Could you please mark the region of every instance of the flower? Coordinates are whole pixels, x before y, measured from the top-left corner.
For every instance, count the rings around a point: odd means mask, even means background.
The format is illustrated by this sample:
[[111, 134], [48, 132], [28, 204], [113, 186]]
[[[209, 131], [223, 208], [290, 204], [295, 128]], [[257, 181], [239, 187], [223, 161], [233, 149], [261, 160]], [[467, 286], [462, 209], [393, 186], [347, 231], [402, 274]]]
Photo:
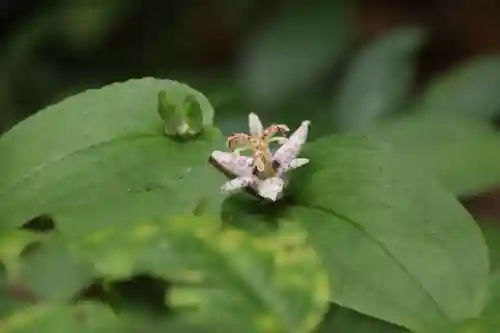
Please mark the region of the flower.
[[255, 162], [253, 157], [242, 156], [236, 153], [218, 151], [214, 151], [211, 156], [210, 160], [213, 165], [232, 179], [224, 184], [221, 188], [222, 192], [228, 194], [243, 188], [250, 188], [260, 196], [269, 200], [275, 201], [282, 197], [283, 191], [286, 184], [285, 174], [290, 170], [303, 166], [310, 161], [306, 158], [297, 158], [307, 138], [309, 121], [303, 121], [301, 125], [286, 141], [269, 160], [273, 171], [271, 174], [259, 169]]
[[252, 150], [253, 163], [257, 168], [258, 171], [263, 172], [266, 168], [271, 169], [272, 156], [268, 145], [272, 142], [277, 142], [280, 144], [284, 144], [287, 140], [287, 138], [282, 136], [273, 136], [278, 133], [285, 133], [289, 131], [289, 128], [283, 124], [274, 124], [265, 129], [264, 128], [258, 116], [254, 113], [250, 113], [248, 118], [250, 135], [245, 133], [237, 133], [230, 136], [226, 143], [229, 150], [239, 155], [241, 151]]

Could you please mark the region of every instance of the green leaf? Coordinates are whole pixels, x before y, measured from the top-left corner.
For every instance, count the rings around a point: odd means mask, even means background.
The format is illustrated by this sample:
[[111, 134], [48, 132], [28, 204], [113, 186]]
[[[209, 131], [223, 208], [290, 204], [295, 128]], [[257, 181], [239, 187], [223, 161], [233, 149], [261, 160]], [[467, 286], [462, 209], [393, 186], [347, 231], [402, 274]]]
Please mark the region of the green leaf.
[[444, 327], [439, 327], [424, 333], [440, 333], [444, 332], [455, 333], [485, 333], [500, 332], [500, 318], [498, 314], [500, 310], [500, 276], [498, 272], [490, 277], [488, 302], [479, 317], [472, 318]]
[[311, 166], [297, 170], [302, 177], [296, 184], [295, 200], [299, 203], [289, 214], [299, 217], [328, 268], [332, 285], [338, 286], [331, 299], [359, 311], [418, 331], [437, 322], [445, 322], [475, 315], [481, 310], [485, 295], [488, 270], [487, 250], [480, 230], [465, 209], [454, 198], [435, 183], [403, 162], [386, 146], [361, 137], [347, 136], [317, 141], [304, 150], [304, 157], [311, 159]]
[[8, 276], [3, 266], [0, 263], [0, 324], [2, 319], [11, 313], [15, 310], [31, 304], [34, 300], [32, 296], [28, 294], [17, 285], [11, 282], [11, 280]]
[[[66, 251], [60, 251], [62, 246], [61, 241], [58, 237], [53, 237], [50, 241], [41, 246], [24, 258], [21, 268], [20, 281], [25, 285], [35, 294], [37, 298], [50, 301], [69, 300], [73, 298], [82, 288], [82, 286], [88, 286], [93, 282], [95, 275], [92, 269], [92, 265], [75, 261], [70, 253]], [[41, 272], [51, 272], [50, 276]]]
[[273, 19], [272, 24], [264, 29], [250, 41], [242, 63], [243, 83], [252, 101], [263, 104], [274, 104], [282, 101], [296, 91], [308, 86], [338, 60], [341, 54], [345, 49], [350, 38], [352, 15], [352, 2], [341, 0], [332, 1], [317, 0], [294, 6]]
[[319, 333], [408, 333], [408, 331], [397, 326], [369, 317], [348, 309], [337, 306], [332, 306], [325, 318], [318, 332]]
[[217, 328], [212, 328], [202, 327], [188, 323], [183, 320], [180, 320], [171, 315], [155, 316], [156, 317], [150, 316], [138, 315], [137, 312], [132, 312], [120, 312], [119, 318], [125, 327], [123, 333], [136, 333], [138, 332], [155, 333], [227, 333]]
[[226, 220], [243, 221], [242, 225], [247, 225], [252, 221], [256, 228], [264, 223], [255, 222], [277, 216], [299, 221], [307, 231], [311, 243], [328, 269], [332, 291], [331, 300], [338, 304], [368, 315], [420, 332], [439, 323], [445, 323], [477, 315], [482, 308], [486, 292], [488, 269], [488, 255], [482, 234], [472, 218], [454, 197], [435, 182], [405, 163], [386, 145], [361, 137], [347, 135], [320, 139], [306, 146], [302, 157], [309, 158], [310, 163], [296, 171], [287, 190], [289, 199], [280, 205], [273, 205], [263, 214], [260, 202], [233, 198], [226, 203], [223, 212]]
[[496, 152], [500, 151], [500, 136], [494, 127], [482, 121], [463, 117], [456, 117], [452, 118], [434, 114], [416, 114], [398, 118], [374, 128], [370, 134], [393, 145], [401, 158], [406, 160], [417, 168], [425, 169], [438, 179], [447, 189], [458, 195], [468, 195], [483, 191], [500, 183], [500, 155]]
[[500, 58], [488, 56], [474, 59], [463, 64], [459, 67], [435, 79], [424, 92], [417, 102], [416, 106], [417, 112], [434, 113], [441, 113], [455, 115], [481, 117], [492, 117], [498, 114], [500, 110], [500, 94], [497, 93], [500, 86]]
[[214, 112], [212, 107], [207, 108], [202, 106], [197, 99], [198, 96], [189, 91], [186, 91], [185, 87], [180, 86], [173, 89], [169, 92], [161, 91], [158, 95], [158, 112], [162, 118], [165, 124], [165, 134], [173, 136], [189, 137], [200, 133], [202, 129], [211, 127], [213, 123]]
[[488, 330], [484, 329], [484, 333], [495, 332], [500, 331], [500, 318], [498, 314], [500, 310], [500, 274], [498, 271], [491, 275], [490, 279], [489, 288], [489, 295], [488, 302], [485, 308], [482, 313], [481, 317], [486, 325], [485, 326], [489, 328]]
[[398, 111], [408, 99], [415, 74], [415, 58], [424, 40], [423, 30], [416, 28], [399, 28], [376, 40], [365, 48], [354, 60], [347, 72], [347, 77], [335, 99], [334, 112], [334, 126], [342, 130], [364, 130], [386, 116]]
[[45, 303], [35, 305], [18, 310], [13, 313], [0, 324], [0, 333], [60, 333], [64, 332], [85, 333], [101, 333], [123, 332], [116, 317], [108, 307], [97, 303], [89, 302], [82, 302], [72, 306], [51, 304]]
[[184, 102], [183, 107], [186, 111], [186, 121], [189, 127], [191, 133], [195, 134], [200, 133], [203, 127], [203, 112], [200, 105], [194, 96], [188, 95]]
[[[90, 267], [88, 271], [96, 278], [101, 277], [109, 281], [121, 280], [140, 273], [148, 273], [176, 283], [167, 294], [167, 302], [190, 321], [205, 327], [216, 327], [226, 332], [308, 332], [319, 323], [327, 307], [329, 295], [327, 275], [314, 251], [306, 243], [306, 233], [295, 224], [283, 222], [276, 233], [258, 237], [233, 228], [221, 229], [220, 223], [209, 218], [195, 216], [156, 221], [144, 220], [128, 228], [117, 225], [106, 228], [98, 228], [87, 236], [76, 239], [61, 238], [44, 246], [55, 248], [51, 252], [53, 261], [59, 263], [58, 267], [51, 265], [37, 273], [39, 279], [47, 281], [59, 277], [61, 271], [79, 264], [83, 267]], [[68, 255], [73, 258], [73, 262], [58, 260], [57, 251], [62, 256]], [[27, 283], [41, 295], [47, 292]], [[84, 281], [79, 280], [82, 289], [85, 285]], [[69, 279], [79, 279], [71, 275]], [[38, 256], [40, 262], [44, 259]]]
[[177, 107], [173, 102], [169, 100], [165, 91], [158, 92], [158, 112], [162, 118], [164, 122], [165, 126], [165, 133], [168, 135], [174, 136], [178, 134], [178, 127], [184, 122], [183, 115], [181, 109]]
[[495, 220], [483, 221], [478, 221], [478, 224], [481, 228], [489, 249], [490, 264], [492, 272], [500, 272], [500, 222]]
[[203, 95], [185, 85], [173, 81], [144, 78], [110, 85], [100, 89], [86, 91], [47, 108], [18, 125], [0, 138], [0, 227], [15, 227], [40, 214], [48, 214], [55, 217], [61, 232], [75, 233], [100, 226], [127, 221], [146, 216], [165, 216], [190, 212], [204, 199], [220, 201], [218, 189], [223, 177], [212, 172], [205, 162], [212, 150], [223, 145], [222, 139], [208, 133], [195, 140], [183, 141], [175, 140], [164, 135], [164, 128], [161, 117], [157, 114], [157, 99], [159, 91], [173, 92], [169, 96], [179, 98], [179, 103], [183, 102], [186, 94], [194, 96], [202, 109], [211, 109], [209, 102]]

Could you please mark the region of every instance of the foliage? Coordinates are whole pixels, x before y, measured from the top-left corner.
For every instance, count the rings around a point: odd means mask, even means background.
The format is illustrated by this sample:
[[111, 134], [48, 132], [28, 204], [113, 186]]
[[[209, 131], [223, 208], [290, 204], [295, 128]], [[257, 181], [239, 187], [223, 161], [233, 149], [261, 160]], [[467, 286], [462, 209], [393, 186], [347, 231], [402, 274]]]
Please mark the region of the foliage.
[[[135, 79], [81, 92], [47, 107], [13, 127], [0, 138], [0, 332], [158, 332], [381, 333], [494, 332], [499, 330], [498, 230], [477, 223], [461, 205], [457, 197], [478, 193], [500, 183], [500, 136], [494, 124], [500, 105], [496, 90], [500, 84], [499, 57], [475, 58], [443, 73], [415, 93], [416, 58], [427, 37], [422, 27], [400, 27], [345, 56], [351, 44], [352, 1], [318, 1], [312, 6], [293, 5], [248, 42], [241, 65], [242, 75], [239, 82], [229, 75], [218, 82], [198, 82], [206, 95], [178, 81], [151, 78]], [[291, 127], [304, 120], [312, 120], [311, 133], [301, 155], [311, 162], [293, 173], [282, 200], [270, 203], [244, 193], [223, 197], [218, 189], [226, 178], [206, 162], [212, 150], [225, 150], [223, 133], [241, 131], [249, 106], [263, 107], [263, 120], [285, 122]], [[330, 81], [323, 76], [341, 61], [348, 65]], [[68, 33], [93, 35], [98, 33], [76, 29]]]
[[[148, 326], [153, 332], [188, 327], [194, 331], [235, 332], [308, 332], [330, 326], [331, 316], [324, 317], [330, 302], [422, 333], [480, 315], [485, 303], [488, 284], [488, 254], [479, 228], [454, 197], [422, 172], [414, 169], [386, 144], [358, 135], [334, 135], [306, 144], [303, 154], [311, 163], [294, 172], [283, 201], [266, 203], [242, 193], [223, 200], [218, 190], [224, 179], [205, 162], [212, 150], [221, 148], [222, 139], [216, 129], [206, 125], [198, 136], [186, 138], [164, 133], [164, 120], [157, 111], [158, 92], [195, 100], [203, 111], [212, 109], [205, 96], [185, 85], [173, 81], [145, 78], [87, 91], [45, 109], [7, 132], [0, 140], [2, 201], [0, 207], [4, 243], [1, 257], [6, 267], [5, 287], [8, 292], [16, 282], [37, 302], [32, 306], [8, 306], [3, 332], [32, 328], [113, 331], [125, 327], [134, 331]], [[53, 219], [52, 229], [43, 233], [31, 219], [44, 215]], [[334, 320], [332, 326], [349, 327], [349, 316]], [[77, 320], [81, 313], [89, 320]], [[176, 106], [191, 107], [192, 103]]]

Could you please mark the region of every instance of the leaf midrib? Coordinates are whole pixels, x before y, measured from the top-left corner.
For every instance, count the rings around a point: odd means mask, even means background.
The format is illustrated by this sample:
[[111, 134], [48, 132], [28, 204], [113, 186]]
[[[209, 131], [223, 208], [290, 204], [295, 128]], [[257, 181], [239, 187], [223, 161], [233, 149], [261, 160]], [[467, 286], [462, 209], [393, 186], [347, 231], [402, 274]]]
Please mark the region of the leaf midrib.
[[[318, 211], [328, 215], [329, 214], [334, 216], [351, 224], [358, 230], [365, 234], [369, 240], [370, 240], [386, 254], [389, 258], [393, 260], [400, 269], [422, 290], [426, 296], [435, 307], [440, 315], [445, 321], [449, 320], [448, 316], [446, 313], [428, 290], [424, 286], [420, 281], [413, 276], [410, 271], [406, 268], [402, 262], [398, 260], [395, 256], [391, 254], [389, 250], [379, 241], [370, 234], [362, 225], [358, 223], [354, 220], [344, 215], [333, 210], [327, 209], [322, 207], [318, 207], [314, 205], [296, 205], [296, 207], [301, 207], [306, 209], [310, 209]], [[432, 325], [428, 326], [432, 328]]]

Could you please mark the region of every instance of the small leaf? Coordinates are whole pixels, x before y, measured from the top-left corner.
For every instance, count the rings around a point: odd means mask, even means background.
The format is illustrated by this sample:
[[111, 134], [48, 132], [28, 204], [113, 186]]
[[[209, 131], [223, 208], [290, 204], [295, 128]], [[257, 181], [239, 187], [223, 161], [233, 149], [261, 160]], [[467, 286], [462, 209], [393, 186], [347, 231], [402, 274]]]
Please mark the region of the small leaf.
[[348, 70], [346, 79], [335, 99], [334, 115], [335, 121], [334, 126], [342, 130], [362, 130], [368, 128], [374, 123], [399, 110], [408, 99], [415, 74], [415, 58], [424, 40], [424, 35], [422, 29], [416, 28], [399, 28], [376, 40], [365, 49], [353, 62]]
[[192, 134], [196, 134], [200, 133], [203, 128], [203, 113], [200, 105], [194, 96], [188, 95], [185, 100], [183, 105], [183, 109], [186, 110], [186, 121], [189, 127], [189, 132]]
[[489, 252], [490, 261], [490, 265], [492, 273], [500, 272], [500, 222], [496, 220], [486, 220], [482, 221], [478, 221], [478, 224], [481, 228], [488, 246]]
[[469, 195], [483, 191], [500, 183], [500, 136], [497, 130], [491, 125], [482, 121], [463, 117], [456, 117], [452, 118], [437, 114], [415, 114], [398, 118], [373, 128], [370, 134], [393, 145], [401, 158], [406, 160], [417, 168], [427, 170], [432, 175], [438, 178], [441, 184], [457, 195]]
[[258, 237], [233, 228], [221, 229], [221, 225], [209, 217], [173, 218], [159, 222], [143, 221], [129, 228], [119, 226], [97, 229], [85, 237], [77, 239], [60, 239], [58, 247], [62, 256], [69, 255], [75, 263], [60, 261], [54, 255], [53, 262], [64, 263], [64, 267], [48, 266], [38, 273], [40, 279], [47, 281], [57, 278], [62, 270], [78, 263], [84, 266], [91, 264], [89, 271], [97, 277], [103, 277], [108, 280], [120, 280], [139, 273], [149, 273], [177, 284], [168, 292], [167, 302], [177, 309], [187, 320], [205, 327], [221, 328], [225, 332], [307, 332], [318, 325], [327, 307], [329, 295], [327, 275], [314, 251], [307, 245], [305, 233], [295, 224], [284, 222], [275, 234]]
[[178, 134], [178, 128], [183, 122], [182, 109], [178, 108], [167, 98], [167, 94], [164, 90], [158, 93], [158, 111], [164, 122], [165, 126], [165, 133], [168, 135], [174, 136]]
[[469, 116], [485, 118], [486, 117], [490, 118], [496, 115], [500, 112], [500, 94], [497, 93], [500, 86], [500, 57], [493, 57], [489, 56], [474, 59], [443, 75], [434, 80], [424, 92], [417, 102], [415, 107], [418, 112], [433, 113], [440, 113], [463, 116]]
[[243, 83], [250, 97], [254, 102], [264, 104], [272, 104], [282, 101], [296, 91], [309, 85], [327, 69], [338, 60], [341, 54], [345, 49], [348, 42], [352, 19], [351, 15], [352, 7], [351, 2], [342, 0], [331, 1], [315, 0], [293, 7], [279, 15], [270, 26], [265, 29], [251, 40], [243, 60]]

